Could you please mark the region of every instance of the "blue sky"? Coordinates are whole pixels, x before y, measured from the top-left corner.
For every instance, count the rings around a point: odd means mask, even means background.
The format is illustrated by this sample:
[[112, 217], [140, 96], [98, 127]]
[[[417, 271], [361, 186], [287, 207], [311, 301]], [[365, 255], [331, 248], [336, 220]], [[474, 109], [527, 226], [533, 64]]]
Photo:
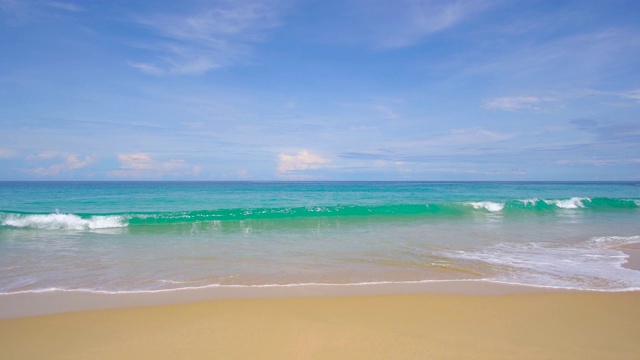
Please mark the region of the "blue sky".
[[640, 180], [640, 1], [409, 1], [356, 0], [170, 1], [34, 1], [0, 0], [0, 180]]

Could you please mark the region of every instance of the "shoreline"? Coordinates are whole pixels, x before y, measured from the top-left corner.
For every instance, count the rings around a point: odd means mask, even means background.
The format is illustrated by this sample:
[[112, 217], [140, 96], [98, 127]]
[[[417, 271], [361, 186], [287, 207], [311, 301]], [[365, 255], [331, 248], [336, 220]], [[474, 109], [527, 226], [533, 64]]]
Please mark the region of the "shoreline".
[[368, 297], [391, 295], [477, 295], [482, 296], [539, 293], [631, 293], [640, 291], [608, 291], [586, 290], [535, 286], [480, 280], [444, 280], [440, 281], [374, 283], [354, 284], [315, 284], [252, 286], [217, 286], [187, 289], [172, 289], [149, 292], [102, 293], [98, 292], [59, 290], [5, 294], [0, 295], [0, 319], [18, 318], [66, 313], [100, 310], [188, 304], [211, 301], [251, 299], [255, 300], [313, 298]]
[[[106, 292], [87, 290], [69, 290], [57, 289], [8, 293], [0, 293], [0, 319], [18, 318], [75, 312], [184, 304], [222, 300], [263, 299], [308, 298], [362, 297], [388, 295], [499, 295], [535, 293], [640, 293], [640, 289], [616, 289], [608, 290], [571, 288], [510, 283], [484, 279], [449, 279], [445, 280], [429, 280], [335, 284], [319, 283], [253, 285], [214, 285], [192, 288], [182, 288], [141, 291], [126, 291]], [[631, 270], [640, 271], [640, 242], [614, 247], [626, 255], [626, 262], [619, 266]]]
[[398, 358], [409, 359], [436, 358], [474, 359], [635, 359], [640, 352], [640, 345], [636, 336], [640, 331], [640, 292], [617, 293], [569, 292], [532, 292], [500, 294], [427, 294], [379, 295], [333, 297], [221, 299], [194, 303], [97, 310], [0, 320], [0, 345], [6, 358], [35, 359], [116, 359], [173, 358], [206, 359], [214, 358], [313, 359], [357, 358], [378, 359]]
[[[168, 358], [208, 359], [212, 358], [315, 359], [356, 358], [379, 359], [397, 358], [410, 359], [437, 358], [474, 359], [583, 359], [588, 358], [635, 359], [640, 351], [636, 336], [640, 331], [640, 291], [585, 290], [510, 284], [487, 280], [438, 280], [359, 284], [313, 284], [246, 286], [213, 286], [204, 288], [164, 290], [148, 292], [112, 293], [55, 290], [0, 295], [0, 347], [8, 358], [33, 359], [117, 359]], [[625, 268], [640, 270], [640, 243], [617, 248], [628, 256]]]

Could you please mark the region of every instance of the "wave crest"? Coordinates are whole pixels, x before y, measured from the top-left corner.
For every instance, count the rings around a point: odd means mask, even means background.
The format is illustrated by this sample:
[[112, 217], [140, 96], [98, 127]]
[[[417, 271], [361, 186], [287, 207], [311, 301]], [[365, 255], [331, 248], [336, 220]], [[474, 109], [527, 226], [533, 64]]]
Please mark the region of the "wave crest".
[[57, 230], [86, 230], [158, 225], [208, 223], [218, 224], [222, 221], [242, 221], [249, 220], [272, 221], [295, 219], [332, 218], [390, 217], [443, 216], [468, 216], [479, 212], [498, 213], [508, 216], [530, 214], [552, 214], [556, 211], [581, 211], [598, 212], [632, 210], [636, 211], [640, 206], [640, 200], [634, 199], [573, 197], [566, 199], [543, 199], [533, 198], [517, 200], [429, 203], [418, 204], [412, 203], [363, 205], [359, 204], [329, 205], [318, 205], [303, 207], [225, 208], [206, 210], [198, 210], [91, 214], [53, 213], [45, 214], [14, 212], [5, 210], [0, 211], [0, 226]]
[[51, 230], [94, 230], [99, 229], [122, 228], [128, 225], [126, 219], [122, 216], [115, 215], [103, 216], [92, 216], [88, 218], [83, 218], [74, 214], [50, 213], [52, 214], [6, 214], [0, 221], [0, 225], [21, 228], [27, 228]]
[[499, 203], [487, 201], [483, 202], [474, 202], [466, 203], [467, 205], [471, 205], [475, 210], [483, 209], [487, 210], [491, 212], [496, 212], [500, 211], [505, 207], [505, 203]]
[[591, 202], [591, 198], [583, 198], [574, 197], [564, 200], [544, 200], [544, 202], [550, 205], [554, 205], [559, 208], [566, 209], [571, 209], [584, 208], [585, 206], [584, 202]]

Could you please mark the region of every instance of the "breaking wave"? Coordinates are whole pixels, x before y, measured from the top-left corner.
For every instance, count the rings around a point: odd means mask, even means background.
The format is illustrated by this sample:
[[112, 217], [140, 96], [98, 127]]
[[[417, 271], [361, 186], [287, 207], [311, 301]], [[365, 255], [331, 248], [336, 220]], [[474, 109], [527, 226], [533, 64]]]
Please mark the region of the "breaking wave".
[[73, 214], [63, 214], [59, 213], [45, 214], [19, 214], [15, 213], [3, 214], [0, 213], [0, 225], [20, 228], [28, 228], [50, 230], [91, 230], [127, 227], [127, 221], [121, 216], [114, 215], [100, 216], [91, 216], [86, 218]]
[[533, 199], [498, 201], [457, 202], [436, 204], [347, 205], [295, 207], [234, 208], [230, 209], [200, 210], [169, 212], [141, 212], [101, 214], [45, 213], [31, 213], [0, 211], [0, 226], [5, 227], [42, 229], [49, 230], [87, 230], [117, 228], [132, 226], [231, 221], [296, 219], [305, 218], [343, 218], [376, 216], [377, 217], [432, 217], [443, 216], [452, 217], [469, 216], [479, 213], [500, 213], [505, 215], [550, 214], [566, 211], [613, 211], [636, 210], [640, 208], [640, 201], [636, 199], [626, 199], [573, 197], [566, 199]]

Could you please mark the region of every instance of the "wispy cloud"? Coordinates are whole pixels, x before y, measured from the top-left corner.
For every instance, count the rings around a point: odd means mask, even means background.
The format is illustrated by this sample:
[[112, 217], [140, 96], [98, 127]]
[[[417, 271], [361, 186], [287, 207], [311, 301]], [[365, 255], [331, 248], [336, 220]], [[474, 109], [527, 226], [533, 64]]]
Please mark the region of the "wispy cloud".
[[293, 171], [308, 170], [313, 170], [318, 169], [331, 161], [318, 155], [311, 153], [308, 150], [304, 149], [293, 155], [284, 154], [284, 153], [278, 155], [278, 173], [285, 174]]
[[516, 134], [492, 131], [481, 128], [463, 128], [451, 130], [443, 134], [431, 137], [407, 139], [395, 142], [386, 142], [386, 146], [394, 150], [377, 149], [372, 151], [350, 151], [339, 154], [339, 158], [348, 160], [349, 165], [355, 162], [366, 168], [372, 166], [385, 165], [401, 166], [405, 163], [422, 164], [443, 162], [450, 163], [468, 161], [468, 157], [476, 158], [488, 154], [500, 154], [503, 148], [498, 144], [514, 139]]
[[155, 46], [156, 58], [150, 61], [130, 61], [129, 65], [147, 73], [155, 75], [166, 74], [175, 74], [179, 75], [204, 73], [213, 69], [233, 64], [242, 59], [250, 52], [252, 45], [263, 40], [265, 31], [279, 25], [278, 2], [274, 1], [221, 1], [210, 7], [197, 9], [187, 14], [163, 14], [137, 17], [136, 21], [150, 29], [158, 38]]
[[631, 91], [620, 93], [619, 95], [624, 98], [629, 99], [635, 100], [639, 102], [640, 102], [640, 89], [636, 89]]
[[[469, 154], [474, 155], [488, 152], [492, 152], [491, 147], [498, 143], [512, 139], [517, 135], [510, 133], [493, 131], [482, 128], [462, 128], [460, 129], [453, 129], [443, 134], [431, 137], [421, 138], [416, 138], [394, 143], [388, 143], [394, 147], [392, 148], [401, 149], [406, 153], [421, 156], [420, 154], [427, 154], [430, 156], [439, 156], [460, 155]], [[489, 146], [489, 150], [485, 149]]]
[[17, 0], [0, 0], [0, 10], [1, 10], [6, 13], [10, 13], [15, 12], [23, 8], [27, 6], [25, 5], [23, 1]]
[[470, 53], [464, 67], [452, 77], [458, 80], [478, 76], [490, 76], [494, 80], [499, 79], [516, 84], [525, 83], [529, 86], [554, 86], [570, 84], [576, 87], [590, 86], [617, 69], [634, 66], [640, 53], [640, 33], [629, 28], [608, 28], [587, 32], [571, 33], [550, 39], [533, 37], [534, 40], [525, 40], [510, 44], [509, 48], [500, 48], [490, 52], [485, 52], [481, 55]]
[[167, 176], [180, 177], [186, 175], [198, 175], [201, 170], [201, 166], [191, 164], [182, 159], [172, 159], [165, 161], [159, 161], [153, 158], [150, 154], [144, 153], [130, 153], [128, 154], [118, 154], [118, 160], [120, 164], [120, 168], [109, 172], [109, 176], [121, 178], [157, 178]]
[[80, 169], [89, 165], [96, 160], [90, 156], [86, 156], [81, 159], [79, 155], [62, 152], [50, 151], [28, 156], [26, 161], [35, 162], [50, 162], [53, 160], [63, 161], [50, 164], [51, 165], [38, 166], [31, 168], [25, 170], [26, 172], [41, 176], [48, 176], [57, 175], [63, 172]]
[[55, 1], [53, 2], [49, 2], [45, 4], [48, 6], [54, 8], [71, 12], [82, 12], [86, 10], [84, 8], [72, 3], [64, 2], [59, 2]]
[[626, 158], [622, 159], [618, 158], [614, 159], [598, 157], [593, 157], [591, 158], [580, 159], [566, 160], [567, 159], [556, 160], [554, 163], [565, 166], [570, 165], [583, 164], [600, 167], [603, 166], [628, 165], [631, 165], [640, 163], [640, 158]]
[[399, 107], [401, 108], [404, 102], [403, 100], [395, 99], [378, 99], [374, 98], [366, 102], [344, 102], [340, 104], [343, 108], [357, 116], [365, 115], [370, 118], [388, 120], [397, 120], [401, 118], [400, 112], [396, 109]]
[[356, 0], [352, 2], [354, 15], [361, 19], [366, 28], [364, 33], [373, 46], [382, 49], [390, 49], [406, 47], [417, 43], [427, 36], [451, 28], [491, 7], [495, 1], [475, 1], [459, 0], [449, 1], [427, 0], [402, 0], [391, 2], [384, 0]]
[[10, 149], [0, 148], [0, 159], [5, 159], [14, 158], [17, 154], [17, 152], [13, 150]]
[[514, 112], [524, 110], [541, 110], [540, 105], [545, 102], [557, 101], [559, 99], [552, 97], [522, 96], [515, 96], [513, 97], [501, 97], [490, 100], [485, 103], [485, 107], [489, 109], [497, 110], [510, 111]]
[[375, 105], [373, 108], [374, 110], [384, 116], [385, 119], [394, 120], [396, 120], [400, 118], [400, 117], [391, 107], [383, 105]]
[[152, 168], [157, 167], [157, 163], [153, 160], [149, 154], [141, 153], [133, 153], [131, 154], [119, 154], [118, 159], [121, 165], [121, 168], [127, 170], [147, 170]]
[[52, 11], [54, 9], [72, 13], [84, 12], [86, 9], [70, 2], [54, 1], [35, 1], [13, 0], [0, 0], [0, 15], [3, 14], [11, 25], [24, 25], [32, 22], [35, 20], [49, 19], [57, 17]]
[[27, 156], [27, 160], [48, 160], [57, 157], [64, 157], [66, 153], [55, 151], [45, 151], [47, 152], [42, 152], [40, 153]]
[[155, 65], [154, 65], [147, 63], [138, 63], [130, 61], [129, 60], [128, 65], [150, 75], [161, 75], [165, 73], [165, 70]]
[[447, 134], [431, 141], [432, 144], [442, 145], [463, 146], [475, 144], [484, 144], [502, 141], [512, 138], [515, 135], [511, 134], [487, 130], [482, 128], [464, 128], [462, 129], [453, 129]]
[[570, 122], [579, 129], [594, 134], [600, 141], [616, 143], [617, 144], [637, 144], [640, 139], [640, 125], [633, 123], [610, 121], [598, 121], [590, 119], [584, 119], [580, 120], [574, 120]]
[[[516, 112], [521, 111], [537, 111], [542, 110], [545, 103], [566, 101], [589, 98], [604, 104], [611, 104], [610, 99], [620, 99], [636, 101], [640, 103], [640, 89], [636, 89], [625, 91], [609, 91], [593, 89], [579, 89], [571, 91], [564, 91], [562, 94], [551, 92], [549, 96], [523, 96], [501, 97], [491, 99], [485, 102], [485, 109], [508, 111]], [[631, 105], [628, 103], [614, 104], [612, 105]]]
[[27, 21], [31, 18], [32, 14], [32, 5], [24, 1], [16, 0], [0, 0], [0, 10], [12, 25], [21, 24]]

